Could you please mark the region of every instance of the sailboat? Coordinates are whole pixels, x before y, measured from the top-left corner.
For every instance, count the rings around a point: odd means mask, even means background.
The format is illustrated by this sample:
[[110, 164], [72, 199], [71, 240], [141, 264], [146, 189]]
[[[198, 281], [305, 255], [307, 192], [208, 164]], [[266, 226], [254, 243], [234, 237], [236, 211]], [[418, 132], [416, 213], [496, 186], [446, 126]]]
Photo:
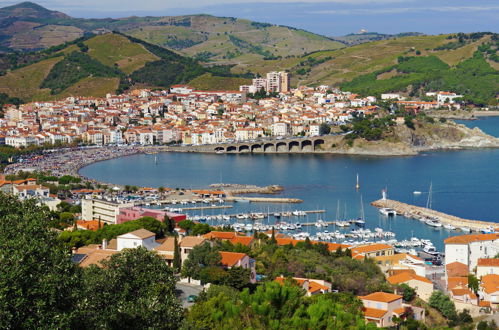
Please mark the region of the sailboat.
[[[430, 218], [425, 221], [425, 223], [428, 225], [434, 227], [438, 227], [436, 228], [442, 227], [442, 226], [441, 222], [437, 219]], [[428, 194], [428, 198], [427, 200], [426, 207], [427, 209], [431, 209], [432, 207], [432, 183], [431, 181]]]
[[355, 224], [360, 227], [364, 227], [365, 225], [365, 217], [363, 203], [362, 194], [361, 197], [361, 202], [360, 200], [361, 206], [361, 212], [360, 216], [356, 221], [355, 219]]

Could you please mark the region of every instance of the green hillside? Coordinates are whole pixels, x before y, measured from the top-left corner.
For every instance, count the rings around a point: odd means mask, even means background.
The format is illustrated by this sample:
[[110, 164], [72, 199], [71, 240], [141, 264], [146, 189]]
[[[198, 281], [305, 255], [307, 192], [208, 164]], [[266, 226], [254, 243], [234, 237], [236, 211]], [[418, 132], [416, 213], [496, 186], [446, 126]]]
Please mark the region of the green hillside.
[[167, 49], [127, 36], [115, 33], [83, 38], [34, 53], [22, 53], [6, 55], [0, 58], [0, 63], [4, 64], [4, 71], [0, 75], [0, 92], [10, 97], [17, 97], [25, 101], [55, 99], [71, 95], [92, 96], [103, 96], [107, 93], [113, 93], [132, 88], [136, 85], [144, 87], [168, 88], [171, 84], [187, 83], [199, 76], [210, 77], [211, 81], [218, 81], [221, 89], [221, 82], [233, 82], [246, 81], [231, 74], [228, 67], [205, 68], [195, 60], [181, 55]]
[[[290, 56], [299, 56], [312, 51], [336, 49], [344, 46], [344, 44], [319, 35], [298, 29], [240, 19], [205, 15], [170, 16], [162, 17], [131, 17], [116, 19], [88, 19], [74, 18], [56, 11], [52, 11], [31, 2], [24, 2], [13, 6], [0, 8], [0, 50], [33, 50], [42, 49], [79, 38], [89, 33], [99, 34], [105, 32], [117, 31], [157, 45], [178, 51], [183, 54], [194, 57], [200, 60], [220, 64], [233, 64], [248, 63], [264, 58], [269, 59]], [[132, 67], [127, 70], [131, 72], [136, 67]]]

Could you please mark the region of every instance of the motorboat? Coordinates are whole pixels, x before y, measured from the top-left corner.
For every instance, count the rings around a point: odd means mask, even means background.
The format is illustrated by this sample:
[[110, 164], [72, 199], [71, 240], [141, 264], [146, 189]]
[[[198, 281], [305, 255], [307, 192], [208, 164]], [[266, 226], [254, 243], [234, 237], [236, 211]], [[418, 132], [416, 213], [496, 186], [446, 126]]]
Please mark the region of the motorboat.
[[451, 224], [446, 224], [442, 226], [444, 227], [444, 228], [449, 230], [453, 230], [457, 228]]
[[431, 255], [437, 255], [438, 253], [438, 252], [434, 246], [432, 245], [425, 245], [423, 248], [423, 252], [424, 252]]
[[382, 208], [378, 211], [382, 214], [386, 216], [387, 216], [391, 217], [396, 216], [396, 211], [394, 209], [388, 208]]
[[471, 232], [471, 229], [468, 227], [460, 227], [459, 229], [464, 232], [469, 233]]
[[415, 195], [419, 195], [423, 193], [420, 191], [413, 191], [414, 196]]
[[426, 224], [433, 227], [442, 227], [442, 223], [440, 221], [432, 219], [427, 219], [429, 220], [425, 221]]

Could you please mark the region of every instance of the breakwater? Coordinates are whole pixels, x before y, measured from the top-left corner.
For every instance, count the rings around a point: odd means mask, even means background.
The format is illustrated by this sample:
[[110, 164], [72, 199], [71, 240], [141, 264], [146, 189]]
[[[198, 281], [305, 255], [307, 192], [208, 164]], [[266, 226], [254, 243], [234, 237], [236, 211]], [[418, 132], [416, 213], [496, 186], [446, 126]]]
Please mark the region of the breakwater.
[[416, 206], [393, 200], [386, 199], [386, 200], [381, 199], [370, 203], [374, 206], [380, 208], [390, 208], [396, 211], [396, 212], [410, 218], [418, 219], [423, 218], [433, 218], [437, 219], [444, 224], [450, 224], [458, 228], [465, 227], [472, 229], [470, 230], [478, 231], [497, 226], [497, 223], [477, 220], [466, 219], [451, 215], [441, 212], [423, 207]]

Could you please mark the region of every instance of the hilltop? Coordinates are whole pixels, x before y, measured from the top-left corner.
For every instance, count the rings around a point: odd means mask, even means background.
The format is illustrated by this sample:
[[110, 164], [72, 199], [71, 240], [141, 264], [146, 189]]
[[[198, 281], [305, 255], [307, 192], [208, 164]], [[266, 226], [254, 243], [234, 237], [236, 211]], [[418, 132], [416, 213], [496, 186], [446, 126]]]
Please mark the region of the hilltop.
[[96, 34], [106, 32], [119, 31], [157, 45], [175, 50], [203, 61], [219, 63], [246, 63], [257, 59], [283, 57], [291, 55], [301, 55], [310, 51], [337, 49], [345, 45], [329, 38], [291, 27], [281, 26], [228, 17], [218, 17], [207, 15], [170, 16], [158, 17], [133, 17], [114, 19], [88, 19], [74, 18], [56, 11], [52, 11], [31, 2], [25, 2], [0, 9], [0, 45], [5, 50], [35, 50], [45, 48], [76, 39], [90, 33]]
[[359, 33], [353, 33], [342, 36], [331, 37], [331, 39], [341, 42], [347, 45], [355, 45], [368, 42], [375, 41], [390, 39], [405, 37], [410, 36], [420, 36], [424, 34], [416, 32], [410, 32], [394, 34], [385, 34], [374, 32], [361, 32]]
[[226, 85], [230, 85], [233, 78], [237, 84], [247, 81], [239, 77], [232, 77], [227, 68], [221, 67], [205, 68], [195, 60], [158, 46], [127, 36], [115, 33], [109, 33], [96, 36], [78, 39], [40, 52], [24, 54], [20, 53], [7, 55], [0, 57], [0, 65], [4, 70], [0, 77], [0, 92], [26, 101], [55, 99], [70, 96], [104, 96], [108, 93], [120, 92], [133, 86], [153, 88], [158, 87], [166, 88], [173, 84], [186, 83], [198, 77], [205, 79], [222, 80]]

